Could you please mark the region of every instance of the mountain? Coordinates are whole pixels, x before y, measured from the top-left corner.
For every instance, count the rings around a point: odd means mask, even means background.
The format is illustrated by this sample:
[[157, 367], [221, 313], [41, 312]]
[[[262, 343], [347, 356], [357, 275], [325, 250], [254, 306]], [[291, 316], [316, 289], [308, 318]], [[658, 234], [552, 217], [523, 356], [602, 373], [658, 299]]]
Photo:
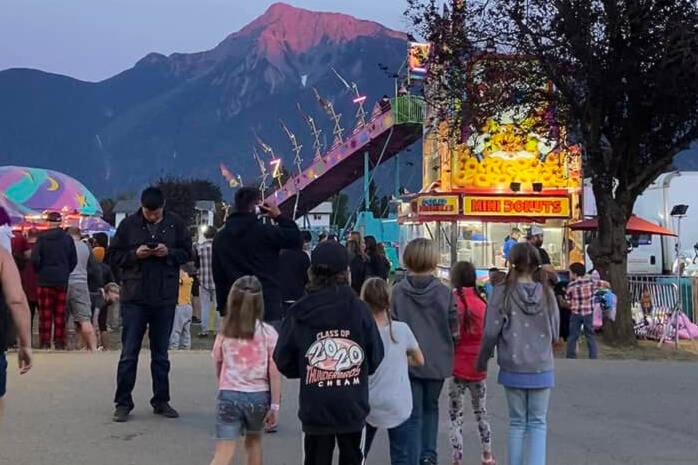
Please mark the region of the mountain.
[[352, 95], [334, 73], [333, 68], [368, 97], [367, 112], [382, 95], [394, 92], [394, 83], [383, 69], [398, 71], [406, 55], [406, 36], [375, 23], [340, 14], [312, 12], [277, 2], [256, 20], [229, 36], [211, 50], [188, 54], [149, 54], [136, 63], [134, 67], [104, 81], [93, 83], [31, 69], [11, 69], [0, 72], [0, 164], [18, 164], [57, 169], [80, 179], [100, 197], [136, 190], [163, 174], [195, 176], [219, 180], [218, 166], [221, 161], [250, 182], [259, 175], [251, 154], [257, 136], [273, 147], [291, 169], [292, 153], [279, 121], [283, 120], [303, 145], [306, 163], [312, 159], [312, 139], [296, 104], [320, 124], [326, 144], [332, 144], [332, 125], [315, 98], [313, 86], [336, 107], [346, 132], [353, 130], [356, 107]]

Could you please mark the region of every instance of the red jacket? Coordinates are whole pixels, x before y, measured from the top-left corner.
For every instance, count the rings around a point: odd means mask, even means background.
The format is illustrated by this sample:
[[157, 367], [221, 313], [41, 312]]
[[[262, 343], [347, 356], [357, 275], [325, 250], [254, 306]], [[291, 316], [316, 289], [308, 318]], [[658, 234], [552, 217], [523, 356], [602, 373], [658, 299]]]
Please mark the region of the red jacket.
[[[487, 378], [487, 372], [478, 372], [475, 367], [478, 356], [483, 335], [486, 309], [486, 304], [477, 294], [474, 288], [463, 288], [454, 291], [454, 300], [456, 301], [460, 320], [460, 338], [455, 348], [454, 367], [453, 372], [456, 379], [467, 381], [481, 381]], [[470, 331], [466, 331], [463, 321], [466, 306], [466, 302], [470, 318]], [[463, 297], [465, 297], [465, 303]]]

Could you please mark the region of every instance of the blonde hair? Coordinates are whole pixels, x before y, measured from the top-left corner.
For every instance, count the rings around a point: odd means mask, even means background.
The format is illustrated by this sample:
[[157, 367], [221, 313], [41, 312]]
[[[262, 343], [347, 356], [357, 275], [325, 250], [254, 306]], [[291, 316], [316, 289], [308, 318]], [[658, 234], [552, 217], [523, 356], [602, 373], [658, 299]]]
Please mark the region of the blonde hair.
[[418, 238], [409, 242], [406, 247], [403, 256], [403, 261], [408, 270], [415, 273], [425, 273], [433, 271], [437, 268], [439, 257], [439, 252], [434, 241], [424, 238]]
[[362, 286], [360, 295], [361, 299], [369, 305], [374, 315], [378, 315], [384, 313], [387, 315], [390, 337], [393, 344], [397, 342], [393, 334], [392, 327], [392, 321], [389, 309], [390, 307], [390, 293], [388, 283], [380, 277], [374, 277], [366, 280]]
[[111, 292], [116, 293], [120, 293], [120, 287], [117, 283], [111, 282], [104, 286], [104, 289], [105, 293]]
[[234, 282], [228, 295], [226, 307], [226, 314], [223, 319], [221, 327], [221, 334], [225, 337], [239, 339], [253, 339], [256, 331], [258, 321], [262, 321], [264, 310], [264, 306], [261, 282], [254, 276], [243, 276]]

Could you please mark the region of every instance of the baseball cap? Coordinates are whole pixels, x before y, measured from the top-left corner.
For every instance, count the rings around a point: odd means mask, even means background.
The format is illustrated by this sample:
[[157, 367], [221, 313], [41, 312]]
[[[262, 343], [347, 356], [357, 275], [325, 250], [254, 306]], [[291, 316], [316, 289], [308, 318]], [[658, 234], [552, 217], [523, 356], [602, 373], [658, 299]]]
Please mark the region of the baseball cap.
[[53, 211], [46, 213], [46, 221], [47, 221], [51, 223], [58, 223], [62, 222], [62, 216], [60, 212]]
[[311, 252], [311, 264], [315, 267], [326, 267], [332, 273], [337, 274], [346, 271], [349, 265], [348, 253], [346, 248], [338, 242], [331, 241], [321, 243]]
[[544, 235], [544, 233], [543, 228], [537, 225], [532, 225], [534, 226], [531, 226], [528, 233], [528, 237], [532, 237], [540, 235]]

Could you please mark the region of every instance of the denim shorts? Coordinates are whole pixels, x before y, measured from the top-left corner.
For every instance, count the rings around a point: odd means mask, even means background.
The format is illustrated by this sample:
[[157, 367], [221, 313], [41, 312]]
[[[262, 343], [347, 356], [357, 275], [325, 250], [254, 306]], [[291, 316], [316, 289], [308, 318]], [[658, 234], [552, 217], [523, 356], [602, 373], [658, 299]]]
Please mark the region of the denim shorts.
[[7, 372], [7, 368], [8, 364], [4, 352], [0, 352], [0, 399], [6, 394]]
[[234, 440], [249, 434], [260, 434], [264, 428], [264, 419], [270, 407], [270, 392], [245, 392], [226, 390], [220, 390], [218, 395], [217, 412], [216, 439], [223, 440]]

